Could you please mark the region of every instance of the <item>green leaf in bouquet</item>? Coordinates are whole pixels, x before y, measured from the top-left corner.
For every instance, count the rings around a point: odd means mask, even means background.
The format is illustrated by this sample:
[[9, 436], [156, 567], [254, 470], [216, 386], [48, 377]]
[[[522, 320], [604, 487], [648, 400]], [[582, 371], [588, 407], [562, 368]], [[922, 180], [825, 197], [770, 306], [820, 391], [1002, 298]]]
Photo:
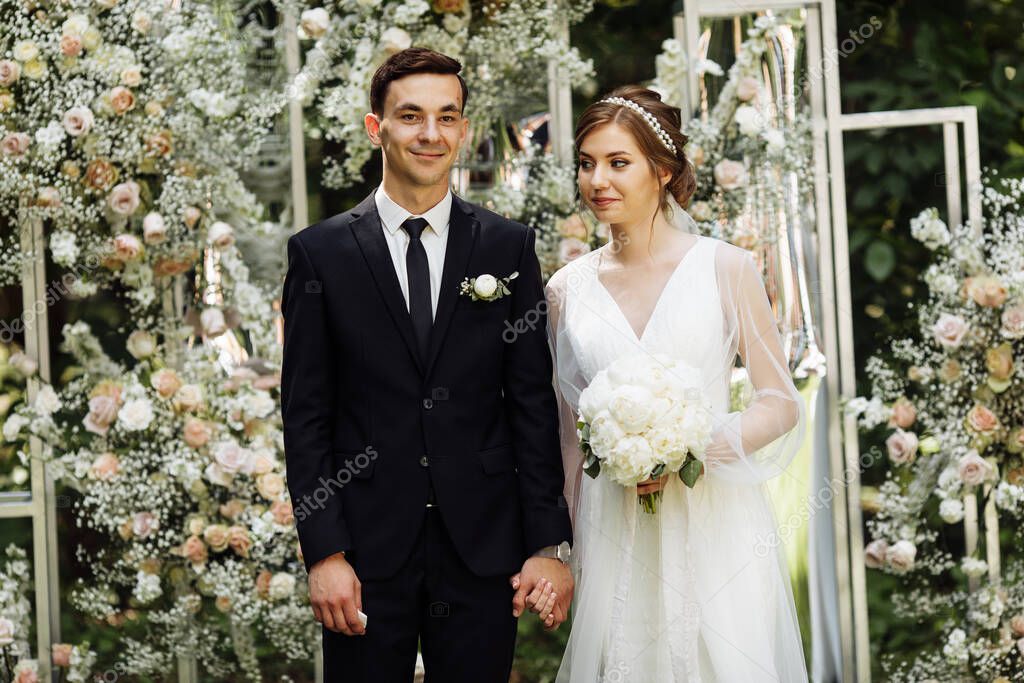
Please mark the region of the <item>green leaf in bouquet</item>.
[[699, 478], [703, 472], [703, 464], [691, 455], [687, 461], [679, 471], [679, 477], [688, 487], [693, 488]]
[[600, 472], [600, 459], [592, 452], [587, 454], [587, 456], [584, 462], [584, 472], [592, 478], [596, 478]]
[[660, 477], [664, 472], [667, 466], [663, 463], [661, 463], [652, 469], [650, 476], [653, 479]]
[[590, 434], [590, 426], [587, 422], [579, 421], [578, 424], [578, 428], [580, 431], [580, 437], [583, 442], [589, 442]]

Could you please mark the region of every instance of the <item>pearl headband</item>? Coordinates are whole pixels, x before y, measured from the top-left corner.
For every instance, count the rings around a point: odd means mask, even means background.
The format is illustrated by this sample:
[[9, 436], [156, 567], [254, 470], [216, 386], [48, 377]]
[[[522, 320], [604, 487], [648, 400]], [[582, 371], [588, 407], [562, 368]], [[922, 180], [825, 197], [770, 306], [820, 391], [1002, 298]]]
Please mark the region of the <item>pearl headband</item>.
[[678, 155], [677, 149], [670, 136], [658, 122], [654, 115], [635, 102], [631, 100], [620, 97], [612, 97], [601, 100], [601, 102], [615, 104], [626, 107], [640, 115], [647, 123], [665, 147], [674, 155]]

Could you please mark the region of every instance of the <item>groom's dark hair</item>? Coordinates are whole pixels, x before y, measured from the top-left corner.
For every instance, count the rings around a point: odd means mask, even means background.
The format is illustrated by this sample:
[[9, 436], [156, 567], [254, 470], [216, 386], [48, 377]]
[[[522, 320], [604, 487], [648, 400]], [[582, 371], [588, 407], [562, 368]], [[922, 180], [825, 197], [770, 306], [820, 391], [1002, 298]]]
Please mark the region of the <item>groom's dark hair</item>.
[[430, 49], [417, 47], [412, 47], [398, 52], [388, 58], [375, 72], [370, 85], [370, 101], [372, 113], [382, 115], [387, 93], [390, 83], [403, 77], [422, 73], [446, 75], [453, 75], [458, 78], [462, 92], [462, 111], [464, 111], [468, 96], [468, 89], [465, 81], [461, 75], [462, 65], [458, 60]]

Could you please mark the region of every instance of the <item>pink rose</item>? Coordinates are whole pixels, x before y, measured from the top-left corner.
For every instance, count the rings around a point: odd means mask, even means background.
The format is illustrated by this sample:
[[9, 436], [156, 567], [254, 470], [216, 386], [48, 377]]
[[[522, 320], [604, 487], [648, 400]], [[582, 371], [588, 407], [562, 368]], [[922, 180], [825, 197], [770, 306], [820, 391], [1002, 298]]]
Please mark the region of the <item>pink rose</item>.
[[252, 452], [248, 449], [242, 447], [234, 441], [225, 441], [219, 443], [214, 450], [214, 459], [224, 472], [233, 474], [239, 472], [247, 473], [251, 471], [251, 460]]
[[251, 541], [248, 532], [244, 527], [235, 525], [228, 528], [228, 541], [229, 545], [234, 552], [241, 557], [248, 557], [251, 545]]
[[73, 137], [78, 137], [88, 132], [91, 128], [94, 122], [94, 116], [92, 112], [88, 107], [82, 106], [76, 106], [68, 110], [63, 117], [63, 125], [66, 132]]
[[1024, 614], [1019, 614], [1010, 619], [1010, 626], [1013, 632], [1016, 637], [1024, 637]]
[[83, 44], [80, 36], [65, 34], [60, 38], [60, 45], [61, 53], [67, 57], [75, 57], [81, 54], [83, 48]]
[[962, 456], [958, 464], [958, 472], [961, 479], [964, 483], [970, 486], [977, 486], [983, 483], [990, 478], [994, 472], [992, 466], [978, 454], [977, 450], [971, 450], [966, 455]]
[[866, 546], [864, 551], [865, 557], [865, 565], [869, 568], [878, 569], [885, 565], [885, 559], [888, 548], [888, 543], [882, 539], [877, 539], [872, 541]]
[[270, 510], [276, 524], [283, 525], [291, 525], [294, 521], [293, 507], [290, 501], [284, 500], [277, 500], [272, 503]]
[[175, 394], [183, 383], [174, 370], [167, 368], [163, 368], [152, 374], [150, 380], [151, 386], [164, 398], [169, 398]]
[[202, 407], [203, 403], [202, 392], [201, 388], [197, 385], [193, 384], [184, 384], [176, 393], [174, 399], [174, 404], [176, 409], [186, 411], [195, 411]]
[[72, 645], [61, 643], [52, 645], [52, 662], [54, 666], [61, 667], [69, 667], [73, 648]]
[[1018, 304], [1004, 309], [1001, 318], [1002, 325], [999, 333], [1005, 338], [1016, 339], [1024, 338], [1024, 305]]
[[895, 464], [900, 465], [912, 462], [917, 452], [919, 443], [918, 438], [914, 432], [906, 432], [901, 429], [896, 429], [898, 430], [888, 437], [886, 444], [889, 458]]
[[151, 512], [143, 511], [135, 514], [132, 523], [132, 531], [135, 536], [141, 538], [146, 538], [156, 531], [159, 527], [159, 521], [156, 515]]
[[968, 427], [975, 432], [984, 434], [994, 431], [999, 428], [1000, 424], [998, 419], [994, 413], [986, 407], [980, 404], [976, 404], [967, 414], [966, 422]]
[[213, 246], [217, 248], [226, 248], [235, 242], [233, 227], [228, 223], [221, 221], [216, 221], [210, 227], [208, 233], [208, 242]]
[[150, 212], [145, 217], [143, 221], [143, 239], [148, 244], [157, 244], [163, 242], [166, 238], [167, 234], [166, 225], [162, 216], [156, 212]]
[[188, 417], [185, 422], [183, 437], [184, 441], [192, 448], [199, 449], [208, 442], [212, 435], [211, 430], [205, 421], [194, 417]]
[[966, 293], [979, 305], [986, 307], [997, 307], [1002, 305], [1007, 297], [1007, 290], [1004, 284], [997, 278], [990, 276], [977, 276], [966, 279], [965, 284]]
[[0, 86], [6, 87], [12, 85], [19, 79], [21, 72], [21, 67], [18, 62], [10, 60], [0, 60]]
[[225, 518], [233, 520], [240, 516], [246, 510], [246, 502], [240, 499], [234, 498], [222, 504], [218, 508], [219, 513]]
[[84, 427], [88, 431], [102, 436], [106, 434], [110, 426], [116, 417], [118, 410], [118, 406], [117, 402], [113, 397], [102, 395], [98, 395], [90, 399], [89, 404], [89, 412], [84, 420]]
[[573, 214], [558, 223], [558, 230], [563, 237], [572, 237], [581, 240], [586, 240], [588, 234], [588, 230], [586, 225], [582, 219], [578, 214]]
[[108, 204], [113, 211], [124, 216], [130, 216], [137, 210], [140, 204], [140, 187], [135, 181], [128, 181], [120, 184], [113, 187], [108, 198]]
[[561, 263], [568, 263], [590, 251], [590, 246], [586, 243], [574, 237], [568, 237], [561, 240], [559, 246], [559, 258]]
[[109, 99], [111, 107], [116, 114], [122, 115], [134, 108], [136, 103], [135, 96], [129, 88], [122, 86], [116, 86], [109, 92]]
[[191, 535], [183, 544], [181, 548], [181, 555], [194, 564], [202, 564], [207, 561], [208, 555], [206, 546], [200, 538], [195, 535]]
[[741, 162], [727, 159], [723, 159], [714, 166], [713, 174], [716, 182], [722, 189], [727, 191], [736, 189], [743, 186], [747, 183], [747, 173], [744, 164]]
[[740, 101], [747, 102], [751, 101], [758, 94], [759, 86], [758, 79], [748, 76], [740, 79], [737, 84], [736, 89], [736, 96]]
[[22, 157], [28, 150], [31, 143], [31, 138], [28, 134], [21, 132], [15, 133], [7, 133], [0, 142], [0, 150], [5, 156], [12, 157]]
[[965, 335], [968, 329], [968, 325], [961, 317], [947, 313], [943, 313], [932, 327], [932, 331], [936, 341], [945, 348], [952, 349], [958, 348], [962, 343]]
[[898, 427], [902, 429], [906, 429], [913, 425], [916, 420], [916, 408], [908, 399], [902, 397], [893, 404], [892, 409], [893, 413], [890, 422], [890, 426]]
[[119, 260], [125, 262], [135, 260], [139, 258], [143, 251], [143, 246], [140, 240], [132, 234], [124, 233], [114, 238], [113, 243], [113, 249], [114, 257]]
[[[39, 683], [39, 679], [37, 670], [26, 665], [21, 667], [20, 670], [16, 667], [16, 676], [13, 683]], [[29, 660], [22, 660], [23, 662], [27, 662]], [[19, 665], [23, 664], [19, 661]]]
[[265, 598], [269, 596], [269, 588], [273, 574], [267, 570], [261, 570], [258, 575], [255, 582], [257, 594]]
[[91, 476], [99, 480], [106, 481], [111, 479], [119, 473], [120, 469], [119, 460], [115, 453], [105, 452], [97, 457], [92, 464], [90, 470]]

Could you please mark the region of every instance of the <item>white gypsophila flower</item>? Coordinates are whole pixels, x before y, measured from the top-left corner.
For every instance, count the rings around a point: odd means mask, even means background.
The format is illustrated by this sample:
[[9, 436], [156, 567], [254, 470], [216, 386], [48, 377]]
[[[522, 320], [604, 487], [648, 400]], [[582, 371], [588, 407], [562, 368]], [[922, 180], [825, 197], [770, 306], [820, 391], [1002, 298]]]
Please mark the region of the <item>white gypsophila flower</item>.
[[9, 442], [14, 441], [17, 439], [22, 429], [29, 424], [29, 420], [21, 415], [15, 414], [7, 417], [3, 424], [2, 432], [5, 440]]
[[140, 602], [144, 604], [148, 604], [163, 594], [159, 575], [142, 571], [138, 571], [136, 578], [136, 584], [133, 593], [134, 597]]
[[988, 566], [986, 561], [968, 556], [961, 559], [961, 570], [969, 577], [979, 577], [985, 574], [988, 570]]
[[283, 600], [289, 597], [294, 593], [296, 582], [295, 577], [291, 574], [283, 572], [277, 572], [271, 579], [269, 585], [269, 596], [274, 600]]
[[942, 649], [943, 655], [950, 661], [960, 665], [966, 665], [969, 660], [969, 655], [966, 645], [966, 633], [961, 629], [957, 628], [952, 631]]
[[997, 507], [1011, 513], [1020, 514], [1024, 505], [1024, 487], [1018, 486], [1005, 481], [1001, 481], [997, 486], [995, 492], [995, 500]]
[[755, 107], [748, 105], [742, 105], [735, 110], [734, 119], [740, 131], [740, 133], [748, 137], [755, 137], [759, 135], [764, 127], [764, 120], [761, 114]]
[[407, 0], [403, 4], [398, 6], [395, 10], [394, 19], [397, 24], [406, 25], [413, 24], [422, 16], [430, 11], [430, 5], [423, 0]]
[[786, 143], [785, 136], [781, 130], [772, 128], [763, 132], [762, 135], [766, 143], [766, 150], [769, 154], [774, 155], [780, 154], [784, 151]]
[[151, 402], [145, 398], [127, 400], [119, 410], [117, 416], [117, 422], [124, 429], [131, 431], [140, 431], [148, 428], [155, 416]]
[[59, 145], [64, 139], [66, 134], [63, 126], [60, 122], [52, 121], [46, 127], [38, 129], [35, 134], [35, 139], [38, 144], [44, 148], [51, 151]]
[[947, 225], [939, 218], [938, 209], [930, 208], [924, 210], [911, 220], [910, 227], [912, 236], [923, 243], [928, 248], [933, 250], [946, 245], [950, 242], [950, 235]]
[[75, 233], [67, 230], [57, 230], [50, 234], [48, 241], [52, 257], [55, 263], [67, 267], [74, 265], [80, 253]]
[[49, 416], [57, 412], [62, 406], [60, 399], [51, 385], [47, 384], [42, 386], [37, 395], [33, 404], [33, 408], [40, 413], [44, 415]]
[[947, 296], [952, 296], [958, 294], [960, 287], [959, 281], [952, 275], [941, 270], [938, 265], [934, 264], [926, 269], [923, 278], [931, 291], [935, 293]]

